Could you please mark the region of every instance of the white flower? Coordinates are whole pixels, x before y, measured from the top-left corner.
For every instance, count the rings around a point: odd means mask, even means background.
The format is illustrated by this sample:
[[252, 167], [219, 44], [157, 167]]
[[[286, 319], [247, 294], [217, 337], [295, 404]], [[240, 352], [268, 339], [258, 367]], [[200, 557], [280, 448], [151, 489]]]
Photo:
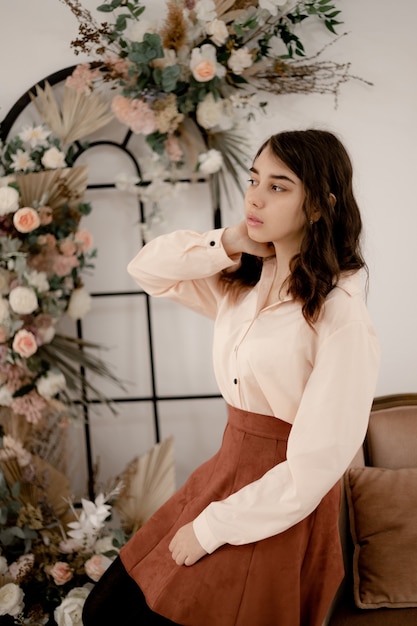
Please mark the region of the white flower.
[[[32, 459], [32, 455], [29, 451], [25, 449], [20, 440], [16, 439], [10, 435], [4, 435], [3, 440], [3, 447], [0, 451], [0, 460], [6, 460], [12, 458], [16, 458], [18, 463], [20, 467], [26, 467], [30, 463]], [[31, 555], [31, 560], [34, 555]], [[33, 566], [33, 559], [32, 564]]]
[[66, 380], [64, 374], [58, 370], [51, 370], [45, 375], [38, 379], [36, 383], [36, 387], [39, 394], [40, 395], [45, 398], [50, 399], [52, 398], [66, 387]]
[[206, 174], [211, 174], [215, 173], [220, 170], [223, 165], [223, 159], [222, 155], [219, 151], [211, 148], [208, 152], [200, 154], [198, 159], [199, 166], [197, 170]]
[[274, 16], [278, 14], [278, 7], [280, 7], [284, 6], [287, 2], [287, 0], [259, 0], [259, 8], [267, 10], [270, 14]]
[[18, 149], [14, 155], [12, 155], [12, 162], [11, 166], [14, 171], [29, 171], [35, 169], [35, 162], [31, 159], [30, 154], [26, 151], [21, 150], [23, 149]]
[[14, 188], [9, 186], [0, 187], [0, 215], [6, 215], [9, 213], [14, 213], [19, 207], [19, 195], [18, 191]]
[[92, 299], [90, 295], [85, 288], [81, 287], [74, 290], [71, 295], [68, 306], [67, 311], [68, 314], [72, 319], [77, 320], [82, 318], [90, 311], [92, 303]]
[[148, 33], [152, 34], [156, 32], [157, 28], [156, 23], [144, 19], [140, 19], [140, 21], [130, 21], [128, 26], [124, 32], [124, 36], [128, 39], [133, 42], [142, 42], [145, 34]]
[[45, 344], [51, 343], [56, 333], [55, 328], [52, 323], [51, 325], [45, 328], [39, 328], [37, 332], [37, 333], [42, 345]]
[[6, 385], [2, 385], [0, 388], [0, 406], [11, 406], [13, 400], [13, 396], [12, 394]]
[[82, 587], [76, 587], [71, 590], [59, 606], [55, 609], [54, 614], [55, 621], [57, 622], [58, 626], [82, 626], [82, 614], [83, 606], [87, 597], [91, 590], [86, 586]]
[[109, 535], [101, 538], [96, 541], [94, 548], [94, 552], [97, 554], [102, 554], [114, 551], [119, 553], [119, 549], [113, 545], [113, 537]]
[[223, 20], [215, 19], [206, 25], [206, 33], [215, 44], [219, 46], [223, 45], [227, 39], [229, 35], [228, 30]]
[[39, 146], [43, 146], [47, 145], [46, 140], [50, 134], [50, 131], [46, 129], [42, 124], [37, 126], [25, 126], [22, 130], [18, 135], [23, 141], [29, 143], [32, 148]]
[[214, 20], [217, 16], [215, 4], [213, 0], [198, 0], [195, 5], [195, 10], [197, 19], [202, 22], [206, 22]]
[[24, 593], [20, 587], [14, 583], [8, 583], [0, 588], [0, 616], [5, 615], [16, 616], [23, 611], [24, 605], [23, 601]]
[[49, 291], [49, 284], [46, 272], [39, 272], [35, 270], [31, 270], [33, 271], [28, 272], [25, 276], [30, 286], [37, 290], [39, 293], [43, 293]]
[[206, 129], [212, 129], [218, 126], [218, 129], [223, 131], [228, 130], [233, 127], [234, 123], [233, 116], [233, 111], [229, 101], [221, 99], [216, 100], [211, 92], [205, 96], [203, 101], [198, 104], [196, 113], [198, 125]]
[[52, 147], [46, 150], [41, 159], [42, 164], [45, 168], [52, 169], [57, 169], [66, 167], [65, 154], [59, 150], [55, 147]]
[[4, 324], [3, 323], [8, 321], [10, 317], [10, 315], [9, 304], [7, 300], [3, 298], [0, 298], [0, 324]]
[[20, 315], [26, 315], [31, 313], [37, 309], [38, 305], [38, 300], [35, 292], [32, 288], [23, 286], [18, 286], [11, 290], [9, 297], [9, 302], [10, 306], [14, 312]]
[[5, 557], [0, 555], [0, 576], [5, 575], [7, 571], [8, 567], [7, 561]]
[[229, 67], [233, 73], [238, 75], [242, 73], [246, 69], [250, 67], [253, 63], [253, 59], [251, 54], [248, 48], [243, 47], [236, 50], [232, 50], [231, 55], [227, 63]]
[[76, 513], [78, 520], [67, 524], [72, 529], [67, 533], [69, 537], [77, 540], [83, 545], [86, 550], [92, 549], [103, 526], [111, 511], [111, 506], [106, 503], [106, 499], [103, 494], [99, 494], [96, 498], [94, 502], [81, 498], [82, 509], [81, 513]]
[[134, 194], [138, 193], [137, 192], [137, 188], [136, 186], [139, 182], [139, 177], [130, 175], [124, 172], [122, 172], [115, 176], [115, 185], [117, 190]]

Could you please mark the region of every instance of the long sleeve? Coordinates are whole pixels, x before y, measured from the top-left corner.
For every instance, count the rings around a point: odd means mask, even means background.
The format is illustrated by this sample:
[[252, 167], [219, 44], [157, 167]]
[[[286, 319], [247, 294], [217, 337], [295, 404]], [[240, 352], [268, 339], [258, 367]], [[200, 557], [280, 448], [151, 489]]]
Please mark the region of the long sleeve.
[[215, 229], [202, 234], [190, 231], [178, 231], [156, 238], [143, 247], [132, 261], [128, 264], [128, 272], [145, 291], [155, 297], [168, 297], [205, 315], [214, 318], [217, 311], [218, 301], [222, 294], [219, 284], [219, 272], [224, 269], [232, 267], [240, 261], [240, 256], [231, 259], [226, 253], [221, 243], [221, 239], [224, 229]]
[[317, 506], [322, 498], [340, 478], [359, 448], [365, 436], [370, 409], [375, 389], [379, 360], [379, 350], [376, 338], [364, 322], [354, 321], [330, 336], [321, 347], [301, 400], [288, 442], [287, 460], [272, 469], [256, 482], [251, 483], [226, 499], [209, 505], [194, 521], [194, 529], [198, 539], [207, 552], [211, 552], [225, 543], [238, 544], [253, 542], [284, 531], [311, 513]]

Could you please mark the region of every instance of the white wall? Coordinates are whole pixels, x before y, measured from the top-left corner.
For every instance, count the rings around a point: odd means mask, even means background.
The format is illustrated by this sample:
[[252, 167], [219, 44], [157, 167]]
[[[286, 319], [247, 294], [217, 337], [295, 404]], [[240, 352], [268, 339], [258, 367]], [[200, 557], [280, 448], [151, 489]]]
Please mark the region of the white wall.
[[[267, 117], [260, 120], [250, 128], [257, 144], [272, 132], [291, 128], [322, 127], [337, 132], [348, 148], [354, 162], [356, 192], [363, 214], [366, 236], [365, 252], [370, 269], [369, 307], [381, 342], [383, 356], [377, 395], [417, 391], [417, 334], [415, 328], [417, 305], [416, 273], [417, 267], [417, 208], [415, 199], [417, 124], [416, 118], [417, 84], [415, 77], [417, 7], [414, 0], [402, 0], [400, 7], [377, 0], [350, 1], [339, 0], [345, 24], [341, 30], [349, 33], [326, 51], [326, 57], [341, 62], [351, 62], [351, 73], [372, 82], [372, 88], [355, 79], [342, 86], [337, 110], [331, 96], [299, 95], [271, 97]], [[0, 120], [4, 117], [21, 94], [47, 75], [80, 61], [70, 49], [70, 41], [77, 35], [77, 23], [67, 7], [58, 0], [2, 0], [0, 7], [1, 38], [0, 47], [2, 86], [0, 93]], [[180, 371], [186, 378], [180, 383], [189, 393], [216, 392], [210, 364], [211, 325], [191, 314], [182, 314], [158, 302], [156, 312], [166, 332], [160, 334], [157, 349], [161, 366], [161, 393], [175, 393]], [[190, 470], [215, 450], [223, 427], [224, 412], [222, 404], [215, 404], [217, 418], [212, 418], [214, 405], [199, 401], [189, 405], [172, 403], [166, 406], [161, 417], [163, 436], [174, 433], [177, 458], [178, 482], [182, 482]], [[133, 288], [125, 274], [125, 262], [134, 252], [139, 241], [139, 234], [133, 213], [124, 213], [121, 221], [116, 198], [100, 207], [101, 213], [89, 218], [99, 246], [99, 257], [96, 273], [87, 282], [92, 290], [106, 289], [113, 281]], [[94, 454], [101, 457], [102, 480], [120, 471], [132, 456], [147, 449], [152, 442], [153, 434], [148, 408], [123, 407], [121, 418], [98, 417], [94, 427]], [[144, 389], [149, 383], [144, 365], [136, 370], [131, 355], [133, 344], [141, 352], [143, 340], [137, 325], [142, 312], [127, 299], [119, 304], [98, 305], [85, 326], [94, 338], [104, 338], [111, 349], [109, 354], [119, 371]], [[200, 191], [182, 195], [182, 209], [167, 207], [167, 230], [182, 226], [205, 228], [211, 224], [207, 196], [202, 204]], [[157, 15], [165, 4], [162, 0], [148, 0], [147, 15]], [[225, 223], [240, 219], [240, 206], [225, 210]], [[312, 36], [312, 54], [321, 46], [315, 31]], [[126, 315], [122, 330], [114, 321], [113, 315]], [[84, 6], [94, 12], [97, 0], [84, 0]]]

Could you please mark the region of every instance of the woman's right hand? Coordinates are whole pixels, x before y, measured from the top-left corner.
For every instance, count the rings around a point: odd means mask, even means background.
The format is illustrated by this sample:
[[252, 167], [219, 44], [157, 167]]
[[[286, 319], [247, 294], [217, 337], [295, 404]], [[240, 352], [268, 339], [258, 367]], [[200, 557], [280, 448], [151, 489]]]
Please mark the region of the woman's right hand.
[[245, 253], [259, 257], [267, 257], [275, 254], [273, 243], [260, 243], [253, 240], [249, 237], [246, 222], [244, 220], [237, 224], [226, 228], [222, 236], [222, 242], [225, 250], [229, 257], [236, 254]]

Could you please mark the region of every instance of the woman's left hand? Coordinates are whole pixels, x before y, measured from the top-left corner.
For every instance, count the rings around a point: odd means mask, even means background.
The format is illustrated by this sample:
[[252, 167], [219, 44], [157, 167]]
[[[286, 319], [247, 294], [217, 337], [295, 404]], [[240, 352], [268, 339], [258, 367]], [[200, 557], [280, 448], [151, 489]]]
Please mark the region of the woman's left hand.
[[203, 549], [194, 532], [192, 522], [185, 525], [178, 530], [171, 541], [169, 547], [173, 560], [179, 565], [184, 565], [188, 566], [192, 565], [208, 553]]

